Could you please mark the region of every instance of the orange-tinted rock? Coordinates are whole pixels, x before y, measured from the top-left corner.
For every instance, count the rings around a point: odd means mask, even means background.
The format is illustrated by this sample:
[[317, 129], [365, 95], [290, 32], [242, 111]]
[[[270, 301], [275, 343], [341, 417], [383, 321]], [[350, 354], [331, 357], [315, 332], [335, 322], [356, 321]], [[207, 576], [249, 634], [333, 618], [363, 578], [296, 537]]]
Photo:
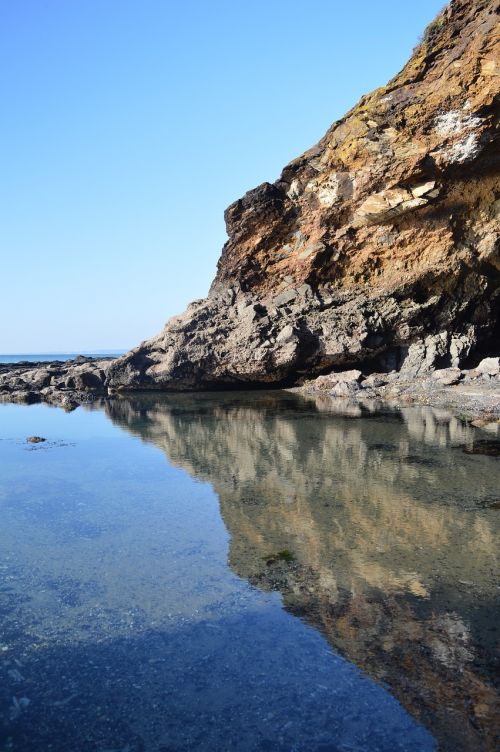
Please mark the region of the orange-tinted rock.
[[422, 374], [434, 368], [461, 367], [481, 343], [485, 354], [493, 355], [498, 322], [500, 258], [498, 236], [499, 195], [498, 104], [498, 17], [493, 0], [454, 0], [428, 28], [408, 64], [388, 85], [366, 96], [311, 149], [290, 163], [274, 184], [263, 183], [225, 210], [228, 237], [208, 299], [194, 303], [183, 315], [168, 322], [163, 332], [111, 365], [106, 382], [112, 388], [190, 389], [237, 383], [294, 383], [332, 369], [359, 368], [380, 371], [404, 368], [405, 375]]
[[[489, 0], [455, 0], [437, 17], [407, 65], [388, 85], [365, 97], [344, 118], [333, 124], [319, 144], [288, 165], [275, 185], [264, 184], [230, 206], [225, 215], [229, 238], [222, 255], [213, 289], [238, 281], [245, 290], [264, 291], [277, 287], [285, 275], [292, 275], [297, 283], [332, 284], [337, 288], [389, 289], [424, 278], [430, 269], [435, 277], [441, 272], [458, 274], [457, 266], [464, 263], [473, 267], [477, 259], [477, 243], [494, 221], [493, 204], [498, 186], [498, 150], [495, 146], [498, 110], [498, 48], [496, 3]], [[302, 251], [320, 241], [324, 247], [313, 254]], [[374, 226], [389, 222], [390, 228]], [[390, 241], [383, 240], [390, 229]]]

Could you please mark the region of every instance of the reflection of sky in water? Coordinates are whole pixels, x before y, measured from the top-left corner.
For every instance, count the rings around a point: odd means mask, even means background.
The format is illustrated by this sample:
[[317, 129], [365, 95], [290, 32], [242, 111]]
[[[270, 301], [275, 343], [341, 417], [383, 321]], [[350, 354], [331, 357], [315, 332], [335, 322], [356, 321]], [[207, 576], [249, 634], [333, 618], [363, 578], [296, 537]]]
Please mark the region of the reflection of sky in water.
[[[54, 408], [0, 405], [0, 613], [4, 627], [0, 635], [1, 686], [0, 693], [0, 749], [22, 750], [45, 749], [51, 742], [53, 750], [212, 750], [433, 750], [433, 740], [382, 687], [371, 682], [358, 669], [332, 652], [322, 635], [283, 610], [280, 594], [253, 588], [227, 566], [228, 547], [241, 558], [234, 570], [252, 580], [252, 558], [264, 566], [259, 545], [289, 546], [295, 514], [279, 518], [273, 531], [271, 518], [245, 515], [245, 484], [264, 482], [245, 457], [217, 455], [217, 430], [229, 431], [222, 417], [207, 423], [194, 447], [195, 415], [173, 426], [151, 421], [157, 442], [149, 444], [113, 425], [100, 410], [79, 410], [69, 414]], [[226, 487], [225, 462], [236, 463], [234, 475], [248, 471], [248, 477], [230, 493]], [[423, 585], [412, 563], [408, 580], [400, 585], [418, 598]], [[191, 462], [201, 461], [205, 472], [182, 470], [186, 443], [191, 447]], [[284, 424], [274, 444], [293, 449], [293, 438]], [[162, 440], [169, 438], [178, 468], [165, 462]], [[50, 441], [33, 447], [24, 442], [26, 435], [45, 435]], [[256, 537], [253, 553], [248, 550], [249, 519]], [[138, 436], [145, 436], [147, 420], [139, 419]], [[306, 557], [308, 540], [302, 552], [297, 538], [292, 547]], [[220, 515], [219, 502], [222, 509], [232, 540]], [[354, 438], [346, 451], [357, 451]], [[240, 429], [241, 447], [247, 441]], [[435, 451], [422, 455], [432, 460]]]

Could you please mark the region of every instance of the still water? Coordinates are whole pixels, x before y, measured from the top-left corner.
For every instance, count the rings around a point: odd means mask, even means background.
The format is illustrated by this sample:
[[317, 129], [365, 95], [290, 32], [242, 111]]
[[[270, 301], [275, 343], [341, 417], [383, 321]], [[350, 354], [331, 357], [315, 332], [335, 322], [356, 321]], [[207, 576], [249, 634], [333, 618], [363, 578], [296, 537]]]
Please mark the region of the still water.
[[[287, 393], [246, 393], [152, 396], [116, 400], [67, 413], [47, 406], [0, 405], [0, 751], [173, 752], [188, 750], [301, 751], [494, 750], [498, 705], [494, 686], [498, 603], [497, 560], [500, 472], [496, 443], [445, 412], [420, 407], [397, 411], [351, 408], [324, 398], [304, 399]], [[48, 438], [43, 444], [26, 444], [26, 437], [35, 434]]]
[[64, 362], [74, 359], [80, 355], [96, 358], [115, 357], [124, 354], [124, 350], [116, 351], [111, 350], [91, 353], [85, 351], [78, 353], [66, 353], [14, 354], [0, 354], [0, 364], [10, 364], [30, 362], [34, 363], [43, 362], [53, 362], [57, 361]]

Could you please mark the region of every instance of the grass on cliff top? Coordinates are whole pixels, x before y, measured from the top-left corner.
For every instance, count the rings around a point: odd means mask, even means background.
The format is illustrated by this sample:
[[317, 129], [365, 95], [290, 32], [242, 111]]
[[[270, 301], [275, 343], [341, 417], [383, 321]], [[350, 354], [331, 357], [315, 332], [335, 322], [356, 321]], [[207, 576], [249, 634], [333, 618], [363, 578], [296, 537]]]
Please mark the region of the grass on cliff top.
[[444, 7], [443, 10], [439, 13], [435, 19], [428, 24], [414, 49], [414, 52], [423, 44], [430, 48], [436, 40], [436, 38], [446, 22], [444, 14]]
[[295, 561], [296, 557], [289, 549], [284, 549], [277, 552], [263, 557], [268, 564], [280, 561], [284, 561], [288, 563]]

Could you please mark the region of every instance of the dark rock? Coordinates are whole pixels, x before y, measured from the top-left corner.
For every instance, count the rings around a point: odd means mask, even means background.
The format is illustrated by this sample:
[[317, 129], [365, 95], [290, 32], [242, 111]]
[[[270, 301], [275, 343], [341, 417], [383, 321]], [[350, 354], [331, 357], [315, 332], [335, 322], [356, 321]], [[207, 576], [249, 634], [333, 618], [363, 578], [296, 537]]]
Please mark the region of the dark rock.
[[500, 441], [490, 440], [478, 440], [469, 445], [463, 446], [463, 452], [467, 454], [477, 454], [495, 457], [500, 457]]

